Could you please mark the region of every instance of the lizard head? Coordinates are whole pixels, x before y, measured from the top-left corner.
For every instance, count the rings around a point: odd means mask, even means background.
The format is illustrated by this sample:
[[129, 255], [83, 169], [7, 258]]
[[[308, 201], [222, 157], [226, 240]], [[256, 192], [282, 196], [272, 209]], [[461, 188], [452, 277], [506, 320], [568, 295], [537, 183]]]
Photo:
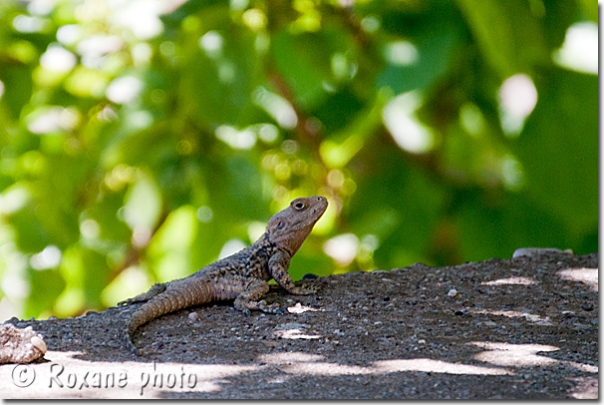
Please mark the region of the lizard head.
[[324, 213], [327, 207], [328, 203], [326, 198], [322, 196], [313, 196], [311, 197], [294, 199], [287, 208], [277, 213], [270, 219], [267, 227], [267, 231], [270, 241], [287, 251], [293, 256], [298, 250], [311, 231], [314, 225]]

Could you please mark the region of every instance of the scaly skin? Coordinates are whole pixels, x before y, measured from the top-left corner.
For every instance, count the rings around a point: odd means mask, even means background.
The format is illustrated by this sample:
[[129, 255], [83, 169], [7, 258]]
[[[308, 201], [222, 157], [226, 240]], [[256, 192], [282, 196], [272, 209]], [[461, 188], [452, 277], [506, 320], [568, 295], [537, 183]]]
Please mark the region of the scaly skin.
[[277, 213], [270, 219], [265, 232], [255, 243], [232, 255], [209, 265], [187, 277], [166, 283], [157, 283], [147, 292], [117, 304], [126, 305], [138, 302], [145, 303], [133, 313], [127, 329], [125, 339], [131, 350], [138, 355], [143, 354], [132, 343], [131, 338], [135, 330], [140, 326], [162, 315], [189, 307], [217, 301], [234, 300], [234, 307], [247, 314], [252, 310], [258, 310], [268, 313], [280, 313], [286, 311], [275, 304], [268, 306], [264, 300], [259, 299], [269, 291], [268, 280], [273, 279], [289, 293], [296, 295], [305, 295], [314, 294], [314, 290], [295, 286], [291, 278], [287, 272], [291, 257], [297, 252], [315, 224], [325, 211], [328, 204], [326, 198], [321, 196], [295, 199], [288, 208]]

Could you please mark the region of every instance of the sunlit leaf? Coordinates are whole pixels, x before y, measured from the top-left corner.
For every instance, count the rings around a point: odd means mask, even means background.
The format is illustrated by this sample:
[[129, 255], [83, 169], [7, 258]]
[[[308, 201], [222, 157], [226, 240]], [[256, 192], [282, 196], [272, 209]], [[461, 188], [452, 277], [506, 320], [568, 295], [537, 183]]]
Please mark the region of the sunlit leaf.
[[158, 221], [161, 213], [161, 199], [160, 192], [152, 179], [142, 175], [129, 190], [125, 197], [125, 202], [123, 216], [125, 222], [134, 230], [143, 229], [149, 232], [154, 228]]
[[188, 276], [194, 269], [191, 259], [191, 254], [197, 247], [193, 245], [197, 231], [199, 221], [196, 215], [196, 210], [190, 206], [183, 206], [171, 213], [155, 235], [149, 247], [149, 258], [151, 265], [158, 277], [159, 281], [169, 281], [175, 278], [180, 278]]

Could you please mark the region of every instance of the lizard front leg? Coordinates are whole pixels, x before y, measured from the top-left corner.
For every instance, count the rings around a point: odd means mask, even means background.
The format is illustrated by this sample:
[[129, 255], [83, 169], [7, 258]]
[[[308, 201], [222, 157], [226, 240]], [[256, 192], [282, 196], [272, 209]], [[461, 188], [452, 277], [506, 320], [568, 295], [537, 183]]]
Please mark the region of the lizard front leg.
[[288, 293], [295, 295], [310, 295], [316, 293], [316, 289], [305, 287], [297, 287], [294, 283], [287, 271], [290, 263], [290, 255], [283, 251], [279, 251], [272, 256], [269, 260], [268, 266], [271, 274], [277, 283], [283, 287]]

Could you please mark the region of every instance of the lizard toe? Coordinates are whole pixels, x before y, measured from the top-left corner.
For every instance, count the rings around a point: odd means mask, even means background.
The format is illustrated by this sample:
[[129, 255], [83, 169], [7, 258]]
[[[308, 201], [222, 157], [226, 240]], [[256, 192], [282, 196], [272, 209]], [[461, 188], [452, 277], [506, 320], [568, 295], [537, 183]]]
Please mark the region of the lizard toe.
[[277, 304], [271, 304], [260, 309], [265, 313], [276, 314], [282, 314], [286, 312], [287, 312], [285, 308], [282, 307]]

